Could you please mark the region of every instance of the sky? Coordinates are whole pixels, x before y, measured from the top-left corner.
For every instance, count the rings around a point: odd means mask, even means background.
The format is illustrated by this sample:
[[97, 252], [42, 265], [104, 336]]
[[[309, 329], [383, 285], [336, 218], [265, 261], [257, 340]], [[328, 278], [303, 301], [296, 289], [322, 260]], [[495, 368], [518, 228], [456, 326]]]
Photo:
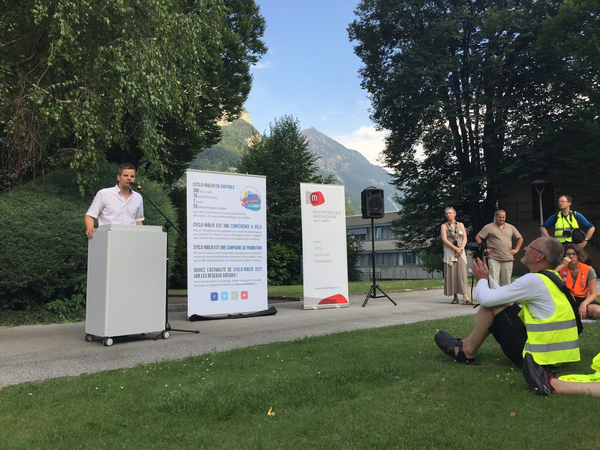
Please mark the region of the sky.
[[354, 43], [349, 41], [347, 27], [355, 18], [354, 11], [360, 0], [255, 0], [267, 24], [263, 39], [269, 50], [252, 70], [254, 79], [252, 89], [245, 105], [255, 127], [261, 133], [269, 133], [270, 124], [285, 115], [292, 116], [299, 120], [301, 129], [314, 128], [350, 149], [360, 151], [372, 164], [379, 164], [378, 157], [384, 146], [384, 133], [376, 131], [374, 124], [369, 117], [370, 103], [366, 91], [361, 89], [358, 71], [362, 64], [353, 51]]

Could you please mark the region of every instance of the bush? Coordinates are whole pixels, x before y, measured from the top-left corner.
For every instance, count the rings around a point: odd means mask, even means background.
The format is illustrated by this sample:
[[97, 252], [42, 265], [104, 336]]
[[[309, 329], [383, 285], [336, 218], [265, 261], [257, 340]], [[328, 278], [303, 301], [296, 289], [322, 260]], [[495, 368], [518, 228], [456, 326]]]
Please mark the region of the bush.
[[[59, 299], [68, 299], [77, 294], [77, 287], [86, 281], [88, 240], [85, 234], [84, 216], [92, 200], [91, 194], [83, 199], [79, 192], [73, 175], [67, 171], [57, 171], [42, 179], [38, 179], [0, 195], [0, 272], [0, 309], [26, 310]], [[143, 184], [146, 193], [168, 217], [173, 217], [174, 210], [165, 191], [157, 183], [150, 182]], [[116, 166], [109, 166], [101, 175], [95, 190], [116, 184]], [[146, 225], [163, 225], [164, 219], [145, 201]], [[131, 255], [133, 265], [136, 255]]]
[[[169, 285], [170, 289], [187, 289], [187, 241], [183, 238], [173, 229], [173, 235], [175, 244], [173, 257], [171, 260]], [[187, 215], [186, 186], [177, 186], [171, 190], [170, 197], [177, 211], [177, 216], [178, 228], [186, 237], [187, 229]]]
[[289, 268], [297, 268], [300, 264], [300, 259], [297, 252], [283, 244], [279, 243], [269, 246], [267, 253], [268, 279], [268, 285], [281, 286], [286, 285], [301, 284], [302, 280], [292, 274]]

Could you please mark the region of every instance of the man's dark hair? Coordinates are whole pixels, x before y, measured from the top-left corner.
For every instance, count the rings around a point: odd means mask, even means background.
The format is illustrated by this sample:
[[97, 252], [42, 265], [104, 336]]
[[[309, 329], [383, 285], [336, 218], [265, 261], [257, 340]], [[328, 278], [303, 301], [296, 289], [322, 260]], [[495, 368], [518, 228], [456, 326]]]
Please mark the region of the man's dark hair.
[[571, 196], [567, 195], [563, 195], [565, 194], [561, 195], [557, 198], [560, 199], [561, 197], [565, 197], [568, 202], [571, 203], [572, 203], [572, 199]]
[[588, 257], [587, 253], [581, 248], [578, 245], [570, 243], [564, 247], [565, 256], [568, 249], [574, 250], [577, 255], [579, 260], [579, 262], [585, 263]]
[[121, 175], [123, 170], [136, 170], [134, 165], [129, 163], [124, 163], [120, 165], [118, 169], [118, 175]]

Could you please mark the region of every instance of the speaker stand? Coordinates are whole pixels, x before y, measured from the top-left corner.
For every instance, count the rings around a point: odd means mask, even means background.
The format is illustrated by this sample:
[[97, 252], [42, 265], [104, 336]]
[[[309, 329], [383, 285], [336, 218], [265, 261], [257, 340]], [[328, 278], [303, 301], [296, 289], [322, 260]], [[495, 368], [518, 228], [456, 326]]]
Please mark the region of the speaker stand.
[[[375, 232], [374, 227], [374, 220], [375, 219], [371, 218], [371, 224], [372, 258], [372, 285], [369, 292], [366, 297], [362, 305], [364, 308], [370, 298], [378, 298], [387, 297], [396, 307], [397, 305], [376, 283], [376, 271], [375, 273], [376, 265], [376, 255], [374, 243], [374, 236]], [[377, 290], [378, 290], [384, 295], [377, 295]]]

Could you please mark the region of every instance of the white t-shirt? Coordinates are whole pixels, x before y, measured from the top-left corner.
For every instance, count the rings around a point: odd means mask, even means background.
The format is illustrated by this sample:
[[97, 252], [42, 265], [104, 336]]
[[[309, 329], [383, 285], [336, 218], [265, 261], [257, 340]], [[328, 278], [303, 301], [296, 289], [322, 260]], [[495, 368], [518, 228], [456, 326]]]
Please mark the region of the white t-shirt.
[[135, 225], [137, 221], [144, 221], [143, 204], [143, 198], [139, 193], [132, 191], [126, 202], [117, 184], [115, 187], [102, 189], [96, 195], [91, 205], [86, 214], [87, 215], [98, 219], [99, 226], [110, 224], [118, 224]]
[[555, 313], [556, 305], [549, 291], [540, 275], [529, 273], [519, 278], [510, 284], [500, 287], [490, 279], [493, 288], [488, 287], [488, 279], [482, 279], [478, 281], [476, 289], [476, 299], [482, 306], [491, 307], [505, 305], [514, 302], [522, 302], [526, 303], [530, 312], [534, 318], [541, 319], [548, 319]]

